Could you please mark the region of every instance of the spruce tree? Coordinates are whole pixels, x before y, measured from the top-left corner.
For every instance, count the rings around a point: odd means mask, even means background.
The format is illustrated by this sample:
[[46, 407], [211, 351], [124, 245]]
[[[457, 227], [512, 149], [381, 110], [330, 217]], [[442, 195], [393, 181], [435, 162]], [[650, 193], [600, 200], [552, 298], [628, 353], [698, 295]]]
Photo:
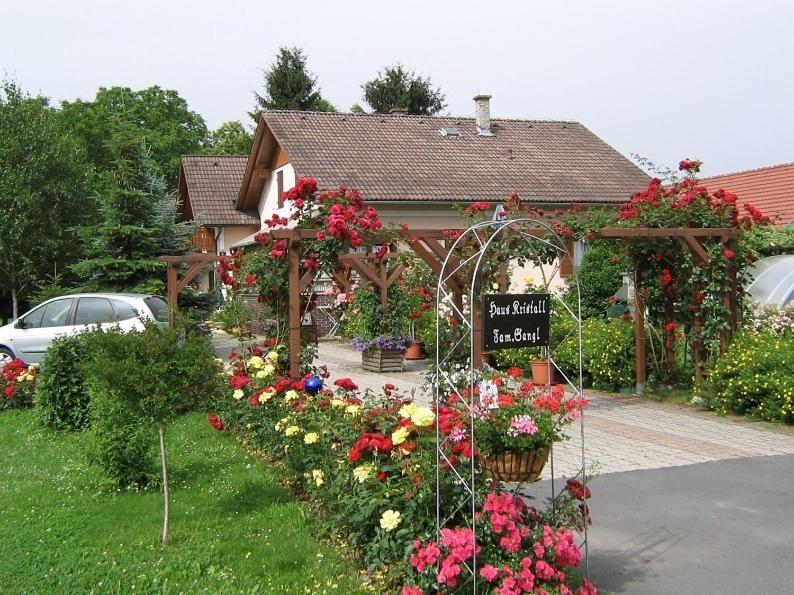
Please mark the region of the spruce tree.
[[147, 149], [131, 123], [125, 121], [107, 144], [113, 159], [113, 167], [106, 177], [100, 204], [102, 223], [81, 228], [80, 233], [84, 240], [87, 258], [73, 266], [74, 272], [82, 278], [86, 290], [130, 291], [144, 293], [162, 293], [165, 287], [165, 265], [155, 258], [160, 255], [177, 253], [184, 249], [192, 229], [191, 225], [175, 223], [177, 207], [175, 197], [167, 193], [163, 180], [155, 174]]
[[317, 85], [317, 77], [310, 73], [308, 69], [306, 56], [301, 49], [296, 47], [291, 48], [281, 47], [275, 61], [264, 73], [264, 95], [255, 92], [256, 104], [253, 112], [248, 113], [257, 123], [260, 111], [267, 109], [285, 109], [305, 111], [317, 111], [332, 112], [337, 110], [330, 102], [323, 98]]

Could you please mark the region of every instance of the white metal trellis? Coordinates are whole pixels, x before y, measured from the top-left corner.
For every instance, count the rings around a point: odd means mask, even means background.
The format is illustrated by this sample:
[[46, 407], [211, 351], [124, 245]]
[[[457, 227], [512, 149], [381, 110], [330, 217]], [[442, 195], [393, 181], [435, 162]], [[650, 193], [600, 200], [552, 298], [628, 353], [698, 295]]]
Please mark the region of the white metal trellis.
[[[552, 284], [559, 276], [561, 259], [573, 257], [563, 239], [545, 222], [527, 218], [480, 222], [468, 228], [455, 240], [444, 259], [438, 281], [436, 311], [435, 403], [437, 411], [445, 402], [450, 389], [470, 412], [475, 404], [475, 390], [481, 371], [473, 368], [475, 345], [476, 288], [479, 282], [480, 267], [492, 243], [505, 231], [517, 236], [525, 246], [530, 260], [539, 268], [543, 287], [557, 304], [569, 313], [575, 321], [574, 333], [578, 334], [578, 369], [571, 377], [561, 374], [567, 389], [575, 398], [583, 395], [581, 301], [580, 285], [575, 269], [569, 282], [576, 290], [576, 312], [567, 304]], [[436, 523], [437, 537], [440, 541], [441, 529], [453, 523], [468, 522], [477, 540], [477, 508], [480, 503], [476, 501], [475, 481], [478, 471], [473, 457], [464, 462], [448, 457], [446, 449], [449, 439], [440, 431], [438, 414], [436, 420]], [[555, 455], [578, 459], [576, 472], [583, 484], [587, 484], [584, 430], [584, 414], [579, 419], [580, 450], [577, 454], [565, 448], [553, 448], [550, 456], [551, 492], [555, 497]], [[442, 310], [450, 310], [467, 330], [454, 344], [441, 347], [440, 320]], [[461, 278], [457, 273], [464, 272], [472, 264], [474, 268], [468, 279], [468, 314], [465, 306], [458, 306], [448, 285], [452, 277]], [[465, 491], [465, 499], [457, 502], [444, 502], [440, 490], [442, 473], [453, 473]], [[456, 384], [448, 365], [468, 350], [468, 362], [465, 369], [467, 379], [466, 390]], [[475, 555], [470, 564], [464, 563], [463, 568], [469, 575], [473, 593], [477, 593], [477, 561]], [[538, 255], [538, 247], [554, 248], [557, 258], [554, 265], [544, 264]], [[583, 514], [583, 539], [581, 545], [584, 553], [585, 573], [589, 575], [588, 560], [587, 515]], [[455, 254], [458, 247], [471, 241], [478, 249], [463, 260]], [[554, 367], [554, 347], [548, 347], [549, 368]], [[473, 418], [468, 430], [476, 446]]]

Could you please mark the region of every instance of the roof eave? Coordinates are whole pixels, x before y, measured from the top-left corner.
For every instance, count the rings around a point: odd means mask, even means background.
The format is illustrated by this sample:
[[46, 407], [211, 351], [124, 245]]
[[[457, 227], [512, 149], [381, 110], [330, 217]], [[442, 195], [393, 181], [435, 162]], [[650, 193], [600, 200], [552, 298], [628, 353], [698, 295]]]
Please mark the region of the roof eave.
[[277, 143], [273, 134], [265, 120], [264, 114], [260, 114], [259, 122], [248, 158], [243, 178], [235, 208], [239, 210], [255, 209], [258, 205], [258, 201], [267, 179], [271, 173], [270, 167]]

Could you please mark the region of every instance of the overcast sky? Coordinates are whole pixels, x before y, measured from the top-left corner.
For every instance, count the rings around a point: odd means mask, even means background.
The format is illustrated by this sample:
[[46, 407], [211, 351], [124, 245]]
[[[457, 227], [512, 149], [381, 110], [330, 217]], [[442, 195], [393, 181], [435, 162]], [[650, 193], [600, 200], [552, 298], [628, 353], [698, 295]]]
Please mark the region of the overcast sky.
[[637, 153], [661, 165], [674, 166], [684, 156], [703, 159], [707, 175], [794, 161], [794, 0], [629, 1], [565, 0], [552, 1], [359, 1], [128, 0], [124, 2], [92, 0], [3, 0], [0, 21], [0, 69], [30, 92], [58, 99], [92, 98], [99, 86], [123, 85], [138, 89], [153, 85], [176, 89], [212, 128], [231, 118], [250, 123], [246, 112], [253, 107], [253, 91], [261, 87], [263, 69], [272, 61], [280, 45], [304, 47], [324, 96], [342, 110], [361, 100], [361, 84], [397, 61], [428, 77], [446, 93], [449, 114], [473, 115], [473, 94], [492, 93], [491, 117], [578, 120], [624, 154]]

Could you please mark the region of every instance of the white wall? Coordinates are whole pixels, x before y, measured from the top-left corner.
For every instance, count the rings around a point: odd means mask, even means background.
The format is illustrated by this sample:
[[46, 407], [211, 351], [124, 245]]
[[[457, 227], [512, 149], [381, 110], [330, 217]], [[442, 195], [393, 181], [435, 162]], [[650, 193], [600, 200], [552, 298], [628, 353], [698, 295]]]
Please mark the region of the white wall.
[[277, 208], [278, 201], [277, 182], [277, 176], [278, 172], [283, 172], [283, 190], [286, 191], [294, 187], [296, 180], [295, 170], [291, 164], [287, 164], [274, 170], [269, 177], [266, 182], [259, 200], [258, 208], [261, 220], [270, 219], [275, 211], [282, 216], [288, 216], [290, 213], [287, 203], [281, 210]]

